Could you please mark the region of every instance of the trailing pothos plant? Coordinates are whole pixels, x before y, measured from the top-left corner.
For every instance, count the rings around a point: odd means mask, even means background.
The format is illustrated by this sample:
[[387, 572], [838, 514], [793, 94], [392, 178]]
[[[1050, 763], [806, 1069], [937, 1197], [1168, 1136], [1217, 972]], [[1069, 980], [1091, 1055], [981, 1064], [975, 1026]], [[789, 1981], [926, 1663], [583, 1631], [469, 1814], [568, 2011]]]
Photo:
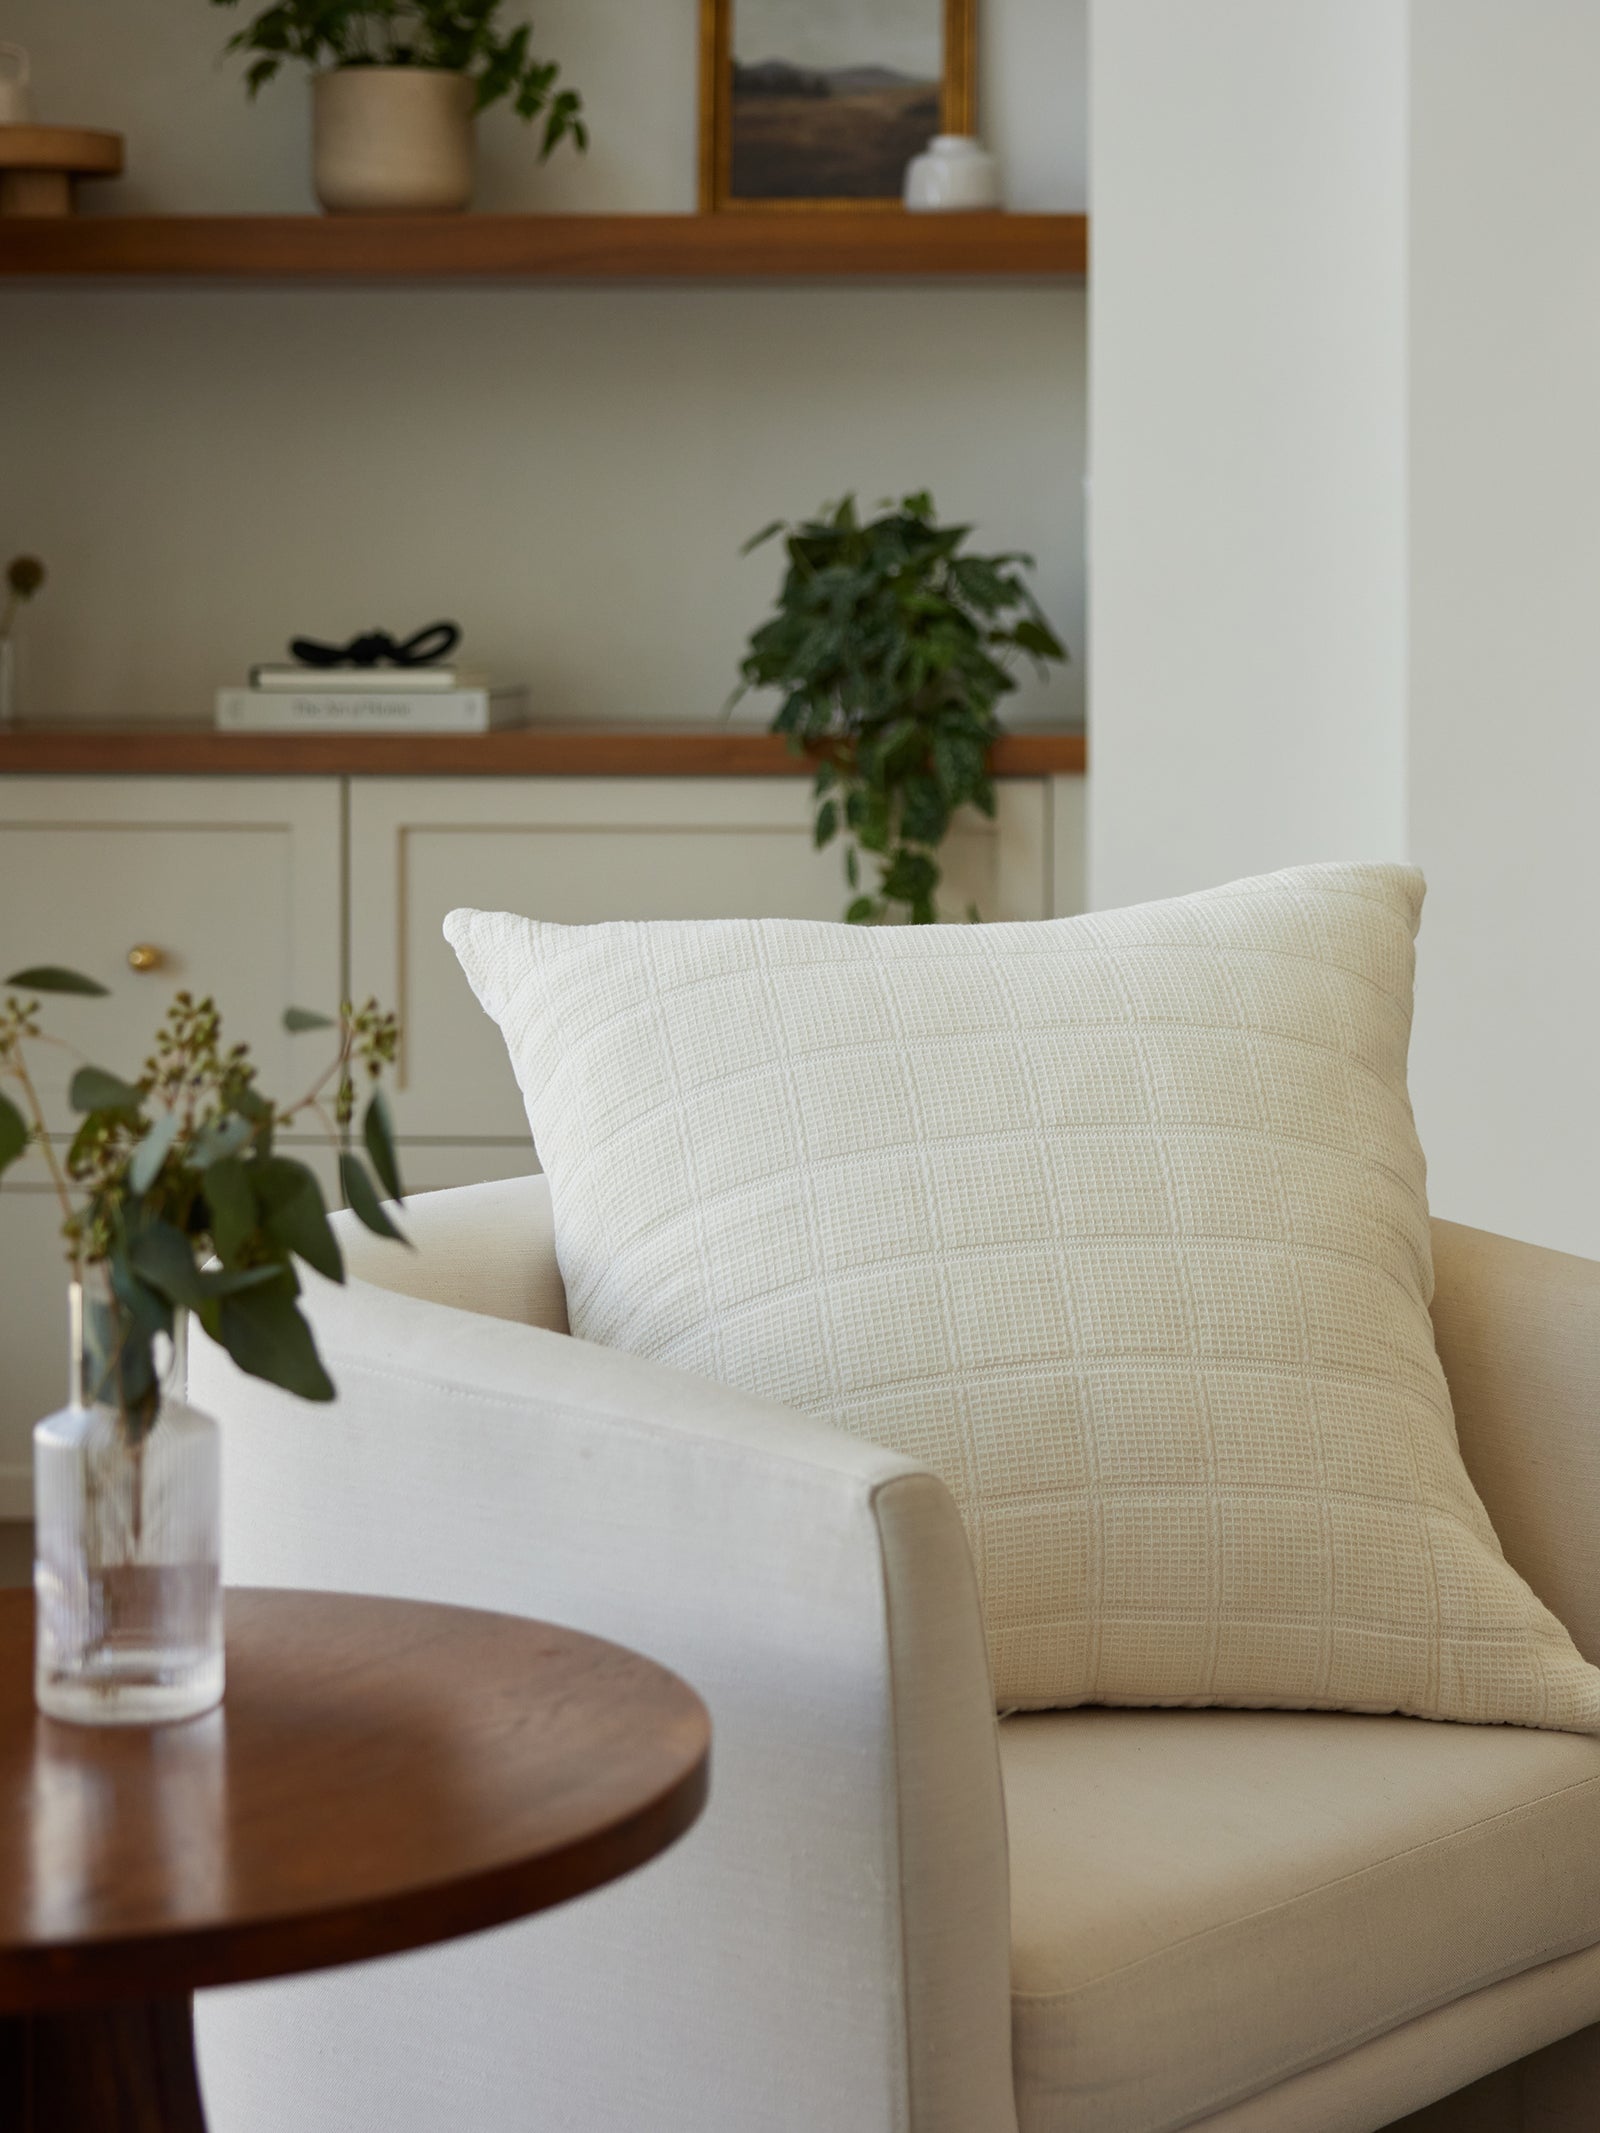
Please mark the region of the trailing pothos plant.
[[[774, 522], [745, 544], [744, 554], [783, 534], [789, 560], [774, 614], [749, 640], [736, 699], [753, 687], [784, 691], [773, 725], [797, 752], [820, 759], [815, 781], [815, 842], [820, 848], [843, 836], [850, 922], [935, 921], [941, 872], [936, 855], [957, 809], [967, 803], [992, 816], [995, 803], [987, 756], [1001, 729], [995, 707], [1016, 685], [1010, 667], [1021, 654], [1041, 669], [1068, 656], [1021, 574], [1033, 561], [1021, 553], [986, 556], [963, 552], [971, 527], [939, 525], [931, 496], [919, 491], [863, 523], [851, 496], [804, 523]], [[875, 863], [876, 881], [862, 887], [862, 854]]]
[[[30, 1055], [36, 1045], [59, 1043], [42, 1029], [39, 994], [104, 996], [106, 987], [72, 970], [43, 965], [14, 973], [0, 1013], [0, 1084], [0, 1133], [0, 1173], [36, 1148], [61, 1200], [66, 1257], [84, 1296], [89, 1398], [116, 1411], [131, 1441], [140, 1443], [157, 1421], [161, 1397], [153, 1343], [172, 1332], [176, 1313], [190, 1310], [242, 1370], [309, 1400], [328, 1401], [335, 1392], [299, 1303], [298, 1261], [336, 1282], [343, 1279], [342, 1257], [315, 1172], [279, 1144], [285, 1128], [320, 1124], [337, 1146], [341, 1183], [351, 1209], [370, 1231], [404, 1243], [378, 1192], [403, 1199], [391, 1123], [379, 1081], [396, 1054], [398, 1024], [372, 1001], [331, 1015], [291, 1008], [283, 1018], [289, 1032], [331, 1032], [333, 1056], [300, 1098], [281, 1106], [262, 1094], [246, 1045], [224, 1046], [220, 1015], [212, 999], [177, 993], [139, 1074], [130, 1080], [88, 1063], [76, 1067], [68, 1096], [80, 1123], [64, 1151], [49, 1135]], [[344, 1145], [360, 1106], [360, 1152]]]
[[[555, 62], [538, 60], [531, 52], [532, 27], [526, 21], [509, 28], [499, 20], [503, 0], [275, 0], [232, 37], [225, 49], [256, 54], [245, 76], [252, 97], [277, 74], [285, 60], [299, 60], [312, 67], [411, 66], [463, 73], [473, 80], [478, 111], [508, 96], [519, 118], [530, 121], [544, 115], [543, 158], [568, 136], [580, 150], [588, 147], [578, 92], [556, 86], [560, 69]], [[239, 0], [213, 0], [213, 5], [236, 6]]]

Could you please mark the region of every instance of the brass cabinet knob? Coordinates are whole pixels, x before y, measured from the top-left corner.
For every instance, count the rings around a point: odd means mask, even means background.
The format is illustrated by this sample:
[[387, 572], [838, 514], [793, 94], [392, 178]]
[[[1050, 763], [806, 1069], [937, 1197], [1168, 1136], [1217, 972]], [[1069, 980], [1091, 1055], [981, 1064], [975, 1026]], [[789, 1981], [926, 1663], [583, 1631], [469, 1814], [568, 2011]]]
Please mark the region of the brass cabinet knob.
[[157, 971], [164, 966], [166, 959], [164, 951], [153, 944], [143, 943], [134, 945], [127, 953], [128, 967], [138, 973], [145, 974]]

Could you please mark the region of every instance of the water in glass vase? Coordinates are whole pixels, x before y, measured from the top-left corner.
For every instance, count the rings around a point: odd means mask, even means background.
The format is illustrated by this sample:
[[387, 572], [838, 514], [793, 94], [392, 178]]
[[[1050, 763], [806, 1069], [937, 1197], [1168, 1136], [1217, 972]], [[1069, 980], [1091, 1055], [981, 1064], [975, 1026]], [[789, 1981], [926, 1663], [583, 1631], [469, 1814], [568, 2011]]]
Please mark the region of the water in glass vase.
[[144, 1724], [189, 1718], [218, 1704], [224, 1683], [220, 1534], [219, 1434], [215, 1422], [186, 1404], [186, 1321], [178, 1313], [171, 1338], [157, 1341], [157, 1371], [148, 1385], [129, 1387], [118, 1369], [118, 1309], [72, 1290], [73, 1369], [68, 1407], [38, 1424], [34, 1433], [36, 1639], [36, 1701], [52, 1717], [89, 1725]]

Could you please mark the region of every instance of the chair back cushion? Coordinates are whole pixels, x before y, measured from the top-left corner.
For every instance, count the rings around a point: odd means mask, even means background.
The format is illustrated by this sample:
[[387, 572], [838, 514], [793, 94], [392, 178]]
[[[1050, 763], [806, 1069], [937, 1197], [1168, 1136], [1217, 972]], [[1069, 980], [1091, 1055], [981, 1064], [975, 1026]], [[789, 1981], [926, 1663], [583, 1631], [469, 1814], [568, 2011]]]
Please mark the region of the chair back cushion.
[[1052, 922], [885, 929], [778, 920], [559, 924], [460, 910], [445, 925], [475, 992], [505, 1033], [551, 1193], [572, 1331], [775, 1398], [926, 1462], [955, 1493], [971, 1542], [1002, 1708], [1091, 1703], [1285, 1705], [1600, 1729], [1600, 1677], [1507, 1563], [1461, 1462], [1428, 1314], [1432, 1275], [1424, 1171], [1405, 1086], [1421, 876], [1397, 866], [1301, 868], [1169, 902]]

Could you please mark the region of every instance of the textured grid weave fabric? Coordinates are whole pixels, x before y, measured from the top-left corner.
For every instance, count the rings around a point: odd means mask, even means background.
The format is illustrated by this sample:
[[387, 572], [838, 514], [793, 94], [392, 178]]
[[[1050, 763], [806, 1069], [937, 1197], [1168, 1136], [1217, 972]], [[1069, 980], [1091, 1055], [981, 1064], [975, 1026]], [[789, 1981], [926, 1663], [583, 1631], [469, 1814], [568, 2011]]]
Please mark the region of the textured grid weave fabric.
[[970, 1537], [1002, 1706], [1180, 1703], [1341, 1708], [1600, 1730], [1600, 1677], [1509, 1566], [1462, 1466], [1428, 1315], [1432, 1279], [1424, 1170], [1404, 1080], [1422, 878], [1401, 867], [1301, 868], [1166, 903], [1052, 922], [893, 930], [786, 921], [648, 922], [569, 927], [461, 910], [445, 926], [476, 994], [504, 1032], [551, 1189], [573, 1332], [770, 1396], [926, 1462], [954, 1492]]

